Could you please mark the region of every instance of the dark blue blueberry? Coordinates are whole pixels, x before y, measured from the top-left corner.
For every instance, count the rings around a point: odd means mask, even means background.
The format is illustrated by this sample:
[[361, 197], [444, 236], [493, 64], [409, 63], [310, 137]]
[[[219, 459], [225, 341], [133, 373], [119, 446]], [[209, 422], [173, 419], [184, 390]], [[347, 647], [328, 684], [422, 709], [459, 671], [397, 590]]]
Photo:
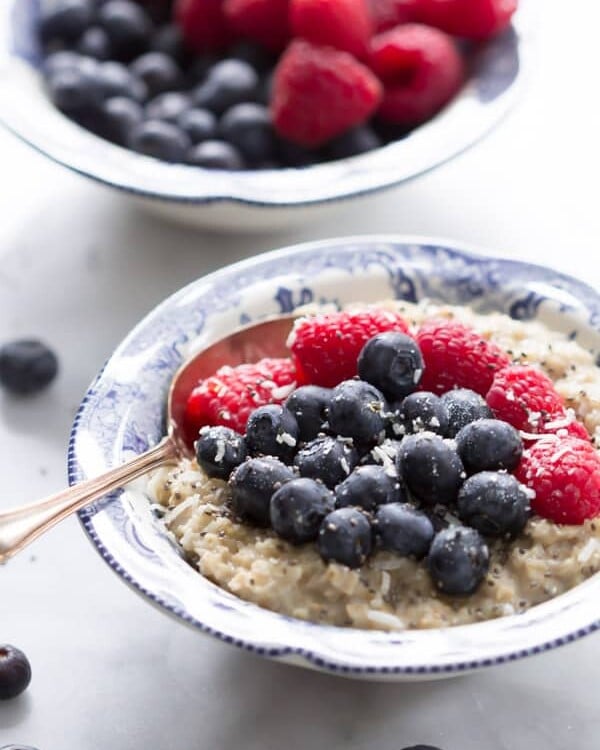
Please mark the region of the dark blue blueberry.
[[124, 65], [118, 62], [112, 61], [108, 61], [100, 64], [98, 70], [98, 81], [105, 97], [123, 96], [142, 103], [147, 97], [148, 92], [145, 83], [138, 78]]
[[318, 549], [321, 556], [327, 562], [336, 562], [354, 568], [360, 567], [372, 552], [372, 531], [370, 523], [364, 513], [355, 508], [346, 507], [336, 510], [328, 514], [322, 522], [318, 537]]
[[221, 114], [234, 105], [243, 102], [254, 101], [259, 81], [257, 73], [251, 66], [241, 60], [231, 59], [225, 59], [215, 64], [207, 73], [203, 82], [194, 89], [192, 96], [195, 106], [209, 109], [217, 114]]
[[381, 390], [385, 397], [393, 401], [403, 398], [417, 389], [423, 373], [424, 365], [420, 350], [414, 339], [404, 333], [393, 331], [378, 334], [370, 339], [361, 350], [358, 360], [358, 371], [359, 377]]
[[467, 424], [477, 419], [486, 418], [492, 418], [493, 415], [484, 398], [472, 390], [466, 389], [454, 389], [447, 392], [440, 397], [446, 407], [448, 414], [448, 422], [447, 437], [453, 438]]
[[73, 42], [78, 39], [92, 21], [94, 13], [94, 8], [92, 0], [54, 0], [50, 2], [45, 2], [41, 4], [39, 20], [39, 33], [42, 40], [45, 44], [57, 41], [66, 42]]
[[10, 644], [0, 644], [0, 700], [8, 700], [16, 697], [22, 693], [26, 689], [30, 682], [31, 678], [31, 667], [29, 661], [23, 652]]
[[182, 92], [165, 92], [152, 99], [146, 106], [146, 113], [148, 118], [177, 123], [179, 118], [183, 112], [191, 108], [191, 101], [189, 96]]
[[175, 90], [182, 84], [182, 74], [176, 62], [170, 57], [164, 53], [158, 52], [147, 52], [136, 59], [131, 63], [130, 68], [133, 74], [144, 82], [147, 88], [148, 95], [152, 97], [169, 90]]
[[523, 452], [523, 444], [519, 432], [507, 422], [495, 419], [478, 419], [463, 427], [456, 436], [457, 450], [468, 474], [488, 470], [493, 471], [504, 470], [511, 471], [517, 467]]
[[130, 136], [129, 144], [132, 149], [140, 153], [168, 162], [183, 162], [191, 145], [189, 138], [181, 129], [171, 123], [158, 120], [147, 120], [134, 127]]
[[87, 66], [88, 70], [96, 71], [97, 65], [95, 61], [88, 58], [84, 58], [81, 54], [70, 50], [61, 50], [50, 54], [43, 60], [43, 72], [48, 77], [61, 70], [77, 68], [81, 65]]
[[478, 530], [481, 534], [494, 537], [514, 537], [522, 531], [529, 517], [530, 495], [527, 488], [520, 483], [513, 475], [491, 471], [483, 471], [472, 476], [465, 481], [458, 494], [457, 503], [458, 516], [465, 524]]
[[99, 120], [99, 134], [111, 141], [123, 146], [128, 146], [133, 129], [143, 121], [144, 115], [142, 106], [133, 100], [122, 96], [108, 98], [101, 106]]
[[446, 595], [468, 595], [474, 593], [484, 578], [489, 568], [489, 549], [477, 530], [461, 526], [453, 526], [439, 532], [434, 538], [427, 559], [429, 573], [436, 588]]
[[291, 411], [280, 405], [270, 404], [256, 408], [249, 416], [246, 429], [246, 442], [248, 450], [251, 455], [267, 455], [274, 456], [286, 463], [291, 463], [296, 452], [298, 441], [298, 426], [295, 418]]
[[354, 379], [341, 382], [333, 389], [329, 406], [328, 420], [330, 429], [335, 433], [341, 436], [353, 438], [360, 447], [371, 447], [382, 442], [385, 436], [385, 415], [387, 411], [387, 406], [383, 394], [374, 386], [361, 380]]
[[444, 436], [448, 427], [448, 413], [445, 405], [441, 399], [433, 393], [426, 391], [419, 391], [408, 395], [397, 407], [391, 406], [392, 417], [390, 425], [390, 431], [393, 436], [398, 437], [423, 431], [429, 431]]
[[338, 438], [327, 436], [322, 436], [306, 444], [295, 456], [294, 463], [301, 475], [315, 479], [319, 479], [328, 487], [332, 489], [349, 475], [358, 463], [358, 452], [346, 441]]
[[327, 147], [327, 156], [332, 159], [342, 159], [362, 154], [378, 148], [382, 145], [381, 139], [372, 129], [367, 126], [360, 126], [349, 131], [331, 141]]
[[188, 151], [187, 158], [187, 162], [192, 165], [202, 167], [208, 169], [241, 170], [245, 168], [245, 164], [242, 156], [238, 150], [232, 145], [224, 141], [216, 140], [209, 140], [198, 143]]
[[153, 25], [148, 15], [140, 5], [130, 0], [109, 0], [99, 8], [97, 22], [106, 32], [110, 40], [113, 53], [117, 59], [128, 62], [143, 53], [149, 46]]
[[21, 339], [7, 343], [0, 347], [0, 384], [7, 390], [15, 394], [26, 395], [35, 393], [43, 389], [53, 381], [58, 371], [58, 360], [54, 352], [45, 344], [37, 340], [27, 339]]
[[91, 76], [79, 65], [78, 67], [67, 67], [54, 71], [47, 79], [47, 87], [50, 98], [57, 108], [73, 117], [86, 114], [97, 109], [103, 98], [103, 93], [95, 76]]
[[464, 467], [455, 449], [439, 436], [432, 433], [423, 432], [405, 437], [401, 443], [398, 456], [398, 467], [400, 475], [410, 493], [418, 500], [427, 506], [437, 504], [450, 505], [455, 501], [460, 487], [465, 477]]
[[314, 165], [319, 159], [319, 154], [315, 151], [294, 143], [279, 137], [277, 144], [277, 154], [282, 163], [286, 166], [299, 168]]
[[150, 41], [150, 49], [154, 51], [163, 53], [174, 59], [179, 66], [185, 66], [189, 63], [191, 56], [185, 45], [181, 31], [177, 24], [167, 24], [156, 29]]
[[272, 527], [278, 535], [293, 544], [301, 544], [316, 540], [318, 535], [321, 524], [326, 515], [334, 510], [334, 500], [332, 492], [320, 482], [309, 478], [298, 478], [286, 483], [272, 495], [270, 503], [270, 518]]
[[265, 106], [259, 104], [247, 102], [238, 104], [227, 110], [220, 120], [219, 127], [220, 134], [223, 139], [235, 145], [250, 164], [259, 164], [273, 158], [275, 154], [275, 135], [269, 111]]
[[257, 458], [249, 458], [234, 470], [229, 479], [229, 484], [232, 494], [232, 506], [237, 515], [242, 519], [259, 525], [266, 526], [270, 525], [270, 503], [272, 495], [285, 483], [296, 478], [293, 470], [274, 457], [261, 457]]
[[204, 469], [208, 476], [226, 480], [231, 474], [247, 457], [246, 445], [244, 437], [233, 429], [223, 426], [213, 426], [203, 428], [195, 445], [197, 463]]
[[77, 42], [76, 48], [79, 53], [85, 56], [100, 60], [108, 60], [111, 55], [111, 47], [109, 37], [102, 27], [92, 26], [85, 31]]
[[419, 560], [426, 556], [429, 551], [434, 535], [434, 530], [432, 522], [425, 514], [406, 503], [391, 503], [378, 508], [375, 518], [374, 526], [378, 545], [382, 549], [394, 552], [403, 557], [411, 557]]
[[403, 498], [402, 493], [397, 475], [392, 474], [382, 466], [372, 465], [364, 465], [356, 468], [346, 479], [335, 487], [336, 507], [356, 506], [368, 511], [373, 511], [380, 505], [399, 502]]
[[332, 392], [331, 389], [312, 385], [300, 386], [290, 394], [285, 403], [286, 407], [293, 413], [297, 420], [299, 431], [299, 439], [303, 442], [308, 442], [317, 437], [319, 433], [323, 431], [323, 425], [327, 418], [327, 411]]
[[208, 110], [194, 108], [183, 111], [176, 120], [178, 125], [189, 137], [193, 144], [203, 141], [215, 139], [217, 131], [217, 120], [215, 115]]
[[228, 52], [228, 57], [242, 61], [248, 64], [259, 73], [263, 73], [273, 68], [276, 61], [273, 55], [260, 45], [249, 41], [243, 40], [234, 45]]

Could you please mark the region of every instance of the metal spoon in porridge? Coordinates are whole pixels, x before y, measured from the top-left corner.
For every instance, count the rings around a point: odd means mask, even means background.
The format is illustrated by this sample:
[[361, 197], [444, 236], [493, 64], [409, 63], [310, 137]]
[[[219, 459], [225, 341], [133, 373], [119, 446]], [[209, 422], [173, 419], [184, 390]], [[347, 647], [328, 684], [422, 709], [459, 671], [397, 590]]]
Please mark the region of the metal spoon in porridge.
[[263, 357], [278, 357], [287, 355], [285, 342], [292, 325], [293, 316], [272, 319], [240, 329], [200, 351], [182, 365], [172, 380], [167, 401], [167, 435], [154, 447], [124, 464], [42, 500], [0, 513], [0, 563], [6, 561], [64, 518], [110, 492], [162, 465], [176, 462], [179, 458], [192, 455], [192, 450], [184, 437], [183, 418], [188, 396], [198, 381], [212, 374], [223, 364], [235, 365], [256, 361]]

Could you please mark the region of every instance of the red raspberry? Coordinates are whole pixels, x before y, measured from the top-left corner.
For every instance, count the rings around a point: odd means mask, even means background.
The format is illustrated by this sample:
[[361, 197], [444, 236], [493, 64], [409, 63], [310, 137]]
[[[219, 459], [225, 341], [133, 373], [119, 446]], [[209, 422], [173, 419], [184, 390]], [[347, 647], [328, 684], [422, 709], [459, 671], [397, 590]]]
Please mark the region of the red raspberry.
[[292, 30], [295, 36], [303, 38], [316, 45], [325, 45], [346, 51], [361, 59], [368, 56], [370, 40], [373, 32], [371, 17], [365, 0], [290, 0], [290, 15]]
[[385, 331], [393, 330], [409, 333], [408, 326], [405, 320], [396, 313], [380, 309], [369, 309], [359, 312], [338, 312], [301, 318], [297, 320], [287, 342], [291, 351], [302, 380], [308, 383], [332, 388], [342, 381], [354, 377], [357, 373], [357, 361], [361, 350], [367, 341], [375, 335]]
[[465, 77], [464, 64], [455, 42], [444, 32], [420, 24], [409, 23], [380, 34], [372, 39], [371, 56], [371, 68], [384, 84], [384, 97], [378, 113], [381, 118], [397, 124], [415, 126], [427, 120], [442, 108], [459, 90]]
[[517, 479], [535, 492], [535, 498], [530, 502], [534, 512], [557, 523], [570, 524], [581, 524], [587, 519], [600, 515], [600, 458], [590, 442], [571, 437], [564, 438], [542, 438], [525, 451], [516, 472]]
[[510, 364], [509, 357], [495, 344], [484, 339], [472, 329], [458, 322], [439, 319], [424, 322], [417, 334], [416, 339], [422, 353], [425, 365], [425, 369], [420, 385], [421, 390], [431, 391], [441, 394], [454, 388], [468, 388], [484, 396], [490, 387], [496, 371]]
[[190, 445], [197, 438], [200, 428], [206, 425], [224, 425], [244, 434], [249, 414], [259, 406], [274, 403], [282, 403], [296, 385], [296, 372], [292, 360], [288, 358], [265, 358], [254, 364], [242, 364], [234, 367], [226, 366], [219, 368], [215, 374], [201, 381], [194, 389], [188, 398], [184, 420], [184, 431]]
[[585, 440], [589, 442], [591, 438], [585, 426], [574, 417], [574, 414], [570, 414], [566, 411], [559, 416], [555, 416], [549, 421], [543, 424], [541, 428], [543, 435], [556, 435], [559, 437], [569, 436]]
[[174, 17], [180, 28], [185, 41], [192, 50], [200, 54], [212, 51], [219, 51], [225, 48], [231, 40], [223, 10], [223, 0], [175, 0]]
[[376, 110], [381, 98], [381, 85], [371, 71], [346, 52], [327, 47], [317, 47], [303, 40], [295, 40], [289, 46], [275, 69], [271, 109], [274, 125], [281, 136], [306, 147], [317, 147], [338, 135], [366, 121]]
[[274, 52], [279, 52], [283, 50], [291, 37], [289, 18], [289, 0], [224, 0], [224, 12], [231, 29], [241, 37], [253, 40]]
[[438, 28], [450, 34], [474, 40], [483, 41], [496, 35], [508, 27], [512, 16], [517, 8], [518, 0], [418, 0], [418, 17], [419, 21]]
[[388, 30], [401, 24], [417, 20], [417, 15], [416, 13], [420, 0], [367, 0], [367, 4], [371, 17], [374, 29], [377, 33]]

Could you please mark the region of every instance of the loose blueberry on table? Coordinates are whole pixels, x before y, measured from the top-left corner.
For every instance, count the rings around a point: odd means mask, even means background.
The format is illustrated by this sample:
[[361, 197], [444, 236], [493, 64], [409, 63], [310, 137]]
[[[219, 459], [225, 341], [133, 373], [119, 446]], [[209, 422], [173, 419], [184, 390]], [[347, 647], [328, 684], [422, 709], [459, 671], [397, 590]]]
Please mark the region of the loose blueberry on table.
[[31, 678], [31, 667], [29, 661], [24, 653], [17, 648], [9, 644], [0, 644], [0, 700], [8, 700], [16, 697], [22, 693], [29, 685]]
[[54, 352], [44, 343], [36, 339], [20, 339], [0, 345], [0, 386], [10, 393], [21, 396], [29, 396], [45, 389], [56, 377], [58, 370], [58, 360]]
[[465, 80], [469, 54], [466, 47], [483, 43], [507, 29], [519, 0], [411, 0], [410, 4], [369, 0], [194, 0], [41, 0], [38, 32], [44, 55], [43, 69], [49, 98], [66, 116], [105, 139], [157, 159], [209, 168], [236, 170], [303, 166], [365, 153], [401, 136], [430, 119], [456, 95]]

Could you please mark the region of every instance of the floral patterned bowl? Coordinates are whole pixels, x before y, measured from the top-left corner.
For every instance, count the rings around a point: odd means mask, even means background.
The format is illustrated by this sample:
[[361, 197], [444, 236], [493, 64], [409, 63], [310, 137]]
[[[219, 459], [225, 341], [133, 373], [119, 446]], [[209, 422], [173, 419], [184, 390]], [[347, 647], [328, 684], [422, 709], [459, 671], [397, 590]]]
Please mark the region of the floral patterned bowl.
[[[394, 298], [416, 301], [425, 298], [469, 306], [480, 312], [499, 310], [518, 319], [537, 319], [570, 335], [600, 354], [600, 296], [582, 282], [536, 265], [478, 256], [446, 244], [391, 237], [362, 237], [310, 243], [267, 254], [230, 266], [190, 284], [157, 307], [123, 341], [88, 391], [76, 417], [69, 446], [69, 479], [71, 484], [102, 471], [155, 444], [163, 434], [165, 398], [172, 374], [191, 350], [220, 338], [241, 324], [290, 311], [306, 302], [349, 303]], [[238, 599], [205, 579], [188, 564], [153, 512], [140, 480], [125, 491], [112, 494], [79, 513], [84, 528], [101, 556], [121, 577], [148, 600], [192, 627], [239, 647], [271, 658], [342, 675], [394, 680], [429, 679], [493, 665], [541, 652], [585, 635], [600, 627], [600, 574], [563, 595], [519, 615], [471, 625], [440, 629], [390, 633], [316, 625], [277, 614]]]

